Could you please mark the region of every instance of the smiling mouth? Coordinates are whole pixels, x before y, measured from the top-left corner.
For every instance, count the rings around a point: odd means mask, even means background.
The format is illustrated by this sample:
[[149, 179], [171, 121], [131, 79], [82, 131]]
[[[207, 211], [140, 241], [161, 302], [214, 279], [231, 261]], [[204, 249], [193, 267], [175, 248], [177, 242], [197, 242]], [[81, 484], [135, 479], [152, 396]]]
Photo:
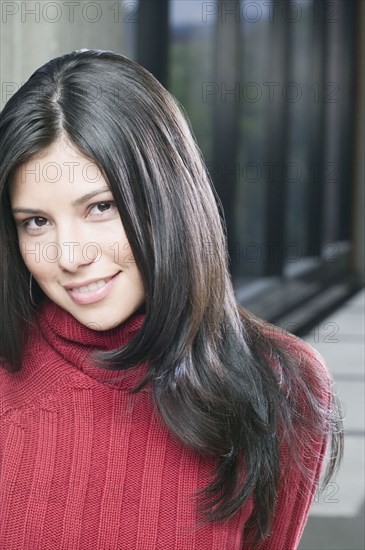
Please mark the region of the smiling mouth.
[[74, 302], [81, 305], [86, 305], [95, 303], [103, 300], [108, 297], [112, 290], [119, 280], [122, 273], [120, 270], [113, 276], [90, 283], [90, 284], [75, 288], [66, 288], [67, 293]]
[[101, 279], [95, 282], [79, 287], [78, 287], [67, 289], [72, 291], [73, 292], [81, 293], [94, 292], [99, 289], [105, 286], [107, 282], [113, 278], [115, 276], [112, 276], [105, 279]]

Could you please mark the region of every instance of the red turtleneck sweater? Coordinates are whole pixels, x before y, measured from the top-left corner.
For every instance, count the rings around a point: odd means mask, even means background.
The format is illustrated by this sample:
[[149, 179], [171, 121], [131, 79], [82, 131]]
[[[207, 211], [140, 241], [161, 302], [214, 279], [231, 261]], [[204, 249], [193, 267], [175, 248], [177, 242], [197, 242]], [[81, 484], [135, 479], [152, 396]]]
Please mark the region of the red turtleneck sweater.
[[[254, 550], [242, 529], [253, 509], [251, 498], [230, 521], [196, 529], [196, 510], [193, 492], [206, 485], [212, 477], [214, 464], [183, 445], [173, 437], [155, 412], [151, 400], [149, 387], [132, 396], [126, 391], [142, 378], [146, 365], [131, 369], [128, 376], [121, 380], [121, 372], [104, 371], [91, 366], [88, 356], [95, 349], [111, 349], [125, 345], [142, 325], [145, 314], [136, 313], [118, 327], [107, 331], [96, 331], [83, 325], [63, 309], [46, 298], [38, 310], [35, 324], [31, 331], [21, 371], [12, 374], [0, 369], [0, 550]], [[322, 465], [322, 460], [307, 464], [313, 474], [310, 484], [295, 470], [280, 490], [272, 535], [260, 545], [259, 550], [295, 550], [305, 526]], [[324, 378], [328, 377], [327, 367], [311, 347], [290, 337], [289, 344], [310, 351], [314, 360], [308, 362], [308, 372], [320, 371]], [[324, 457], [327, 440], [315, 442]], [[286, 460], [286, 452], [282, 450], [282, 460]], [[329, 397], [323, 396], [328, 407]]]

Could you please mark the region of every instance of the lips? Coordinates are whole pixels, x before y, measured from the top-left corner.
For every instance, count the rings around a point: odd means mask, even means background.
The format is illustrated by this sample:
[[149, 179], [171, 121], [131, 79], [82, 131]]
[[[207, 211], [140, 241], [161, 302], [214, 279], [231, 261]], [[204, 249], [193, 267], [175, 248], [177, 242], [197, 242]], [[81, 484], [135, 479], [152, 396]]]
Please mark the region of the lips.
[[97, 283], [101, 281], [103, 281], [108, 282], [111, 278], [115, 276], [116, 275], [113, 275], [108, 277], [102, 278], [98, 278], [90, 279], [84, 282], [65, 285], [64, 284], [64, 288], [67, 290], [71, 290], [78, 289], [82, 287], [86, 287], [91, 284], [93, 283]]
[[122, 272], [118, 272], [117, 274], [104, 280], [106, 282], [98, 287], [96, 284], [97, 281], [103, 281], [103, 279], [95, 279], [89, 282], [89, 285], [94, 284], [96, 285], [91, 289], [87, 289], [84, 291], [80, 291], [80, 288], [87, 286], [84, 282], [82, 285], [77, 287], [68, 285], [69, 287], [68, 289], [65, 287], [70, 298], [76, 303], [82, 305], [90, 304], [101, 301], [109, 295], [122, 274]]

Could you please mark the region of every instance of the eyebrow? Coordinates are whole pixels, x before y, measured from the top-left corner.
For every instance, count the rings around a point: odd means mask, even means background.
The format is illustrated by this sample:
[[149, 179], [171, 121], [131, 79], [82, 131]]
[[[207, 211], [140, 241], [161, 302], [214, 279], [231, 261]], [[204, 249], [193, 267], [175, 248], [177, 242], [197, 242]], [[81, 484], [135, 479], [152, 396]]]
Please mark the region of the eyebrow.
[[[90, 192], [87, 194], [80, 197], [71, 203], [72, 207], [76, 207], [83, 204], [95, 196], [111, 190], [107, 186], [105, 188]], [[43, 210], [27, 208], [20, 207], [16, 207], [12, 209], [13, 214], [18, 213], [22, 213], [38, 215], [47, 215]]]

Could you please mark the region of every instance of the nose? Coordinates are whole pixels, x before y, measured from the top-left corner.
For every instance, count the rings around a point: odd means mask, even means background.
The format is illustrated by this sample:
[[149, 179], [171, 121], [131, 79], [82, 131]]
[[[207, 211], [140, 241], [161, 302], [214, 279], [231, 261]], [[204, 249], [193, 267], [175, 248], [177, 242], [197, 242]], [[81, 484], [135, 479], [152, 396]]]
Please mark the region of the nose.
[[59, 231], [57, 243], [57, 261], [60, 269], [73, 272], [77, 271], [81, 266], [90, 264], [98, 260], [101, 255], [101, 249], [99, 244], [90, 240], [87, 236], [87, 231], [74, 228], [71, 232], [69, 227], [63, 231]]

